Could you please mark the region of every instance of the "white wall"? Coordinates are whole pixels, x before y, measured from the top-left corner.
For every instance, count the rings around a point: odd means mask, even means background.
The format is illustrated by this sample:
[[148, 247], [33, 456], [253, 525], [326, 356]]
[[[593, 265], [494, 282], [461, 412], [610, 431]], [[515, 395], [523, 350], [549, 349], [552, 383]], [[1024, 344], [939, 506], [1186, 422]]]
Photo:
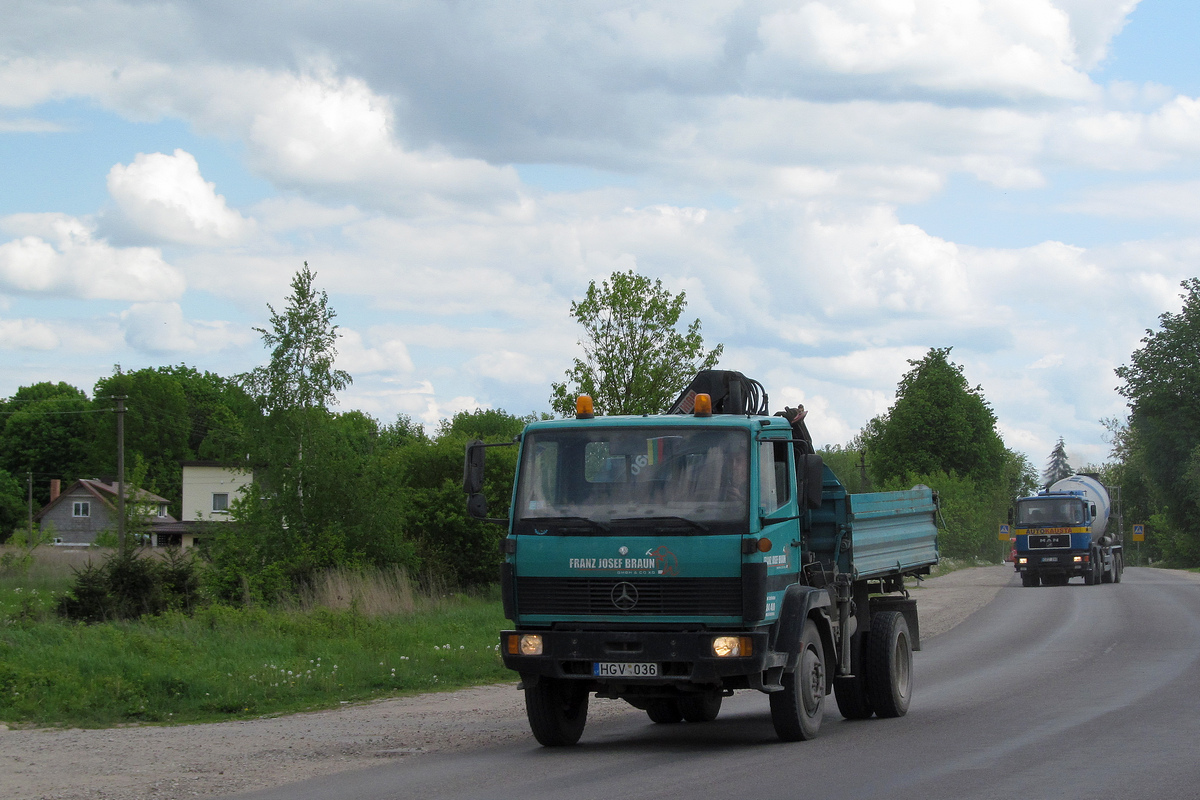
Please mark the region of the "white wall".
[[181, 521], [209, 520], [222, 521], [230, 519], [228, 513], [213, 513], [213, 494], [228, 494], [230, 506], [240, 496], [240, 492], [252, 482], [252, 473], [246, 471], [214, 466], [199, 466], [185, 465], [183, 469], [182, 484], [182, 506]]

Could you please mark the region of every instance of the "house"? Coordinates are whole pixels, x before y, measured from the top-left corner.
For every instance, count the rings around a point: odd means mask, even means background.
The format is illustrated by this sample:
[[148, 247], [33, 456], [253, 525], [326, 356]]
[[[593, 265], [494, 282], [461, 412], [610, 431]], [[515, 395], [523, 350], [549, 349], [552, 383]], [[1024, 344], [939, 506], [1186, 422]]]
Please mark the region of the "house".
[[181, 520], [218, 521], [228, 521], [230, 506], [252, 482], [252, 473], [245, 470], [228, 467], [214, 461], [189, 461], [183, 463]]
[[[59, 491], [61, 481], [51, 480], [51, 500], [33, 517], [43, 530], [52, 529], [55, 544], [83, 546], [94, 543], [100, 533], [107, 530], [116, 533], [118, 529], [117, 505], [119, 483], [98, 479], [79, 479], [63, 491]], [[144, 490], [139, 490], [126, 501], [135, 502], [146, 509], [144, 518], [153, 525], [176, 522], [167, 512], [170, 501]]]
[[229, 513], [231, 505], [252, 482], [253, 477], [250, 471], [225, 466], [218, 462], [210, 461], [188, 461], [182, 463], [182, 502], [181, 521], [154, 525], [154, 545], [159, 546], [178, 546], [185, 549], [194, 546], [206, 529], [205, 523], [227, 523], [231, 521]]

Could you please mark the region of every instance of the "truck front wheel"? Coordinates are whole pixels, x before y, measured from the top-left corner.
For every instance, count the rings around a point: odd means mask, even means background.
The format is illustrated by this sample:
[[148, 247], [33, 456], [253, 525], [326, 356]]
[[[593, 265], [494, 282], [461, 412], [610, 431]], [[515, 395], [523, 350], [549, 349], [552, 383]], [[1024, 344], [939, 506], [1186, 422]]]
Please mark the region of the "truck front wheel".
[[689, 722], [710, 722], [715, 720], [718, 716], [722, 705], [723, 697], [719, 689], [699, 694], [683, 696], [678, 702], [679, 708], [683, 719]]
[[531, 729], [537, 741], [547, 747], [572, 745], [577, 743], [585, 727], [590, 696], [584, 685], [575, 682], [543, 677], [535, 684], [524, 689], [527, 714]]
[[894, 611], [883, 611], [873, 615], [866, 661], [866, 674], [868, 691], [872, 707], [880, 718], [891, 718], [903, 716], [908, 711], [912, 687], [912, 652], [908, 626], [902, 613]]
[[679, 701], [672, 699], [657, 699], [649, 702], [645, 708], [651, 721], [657, 724], [673, 724], [682, 721], [683, 715]]
[[1020, 573], [1023, 587], [1037, 587], [1041, 582], [1038, 574], [1030, 571]]
[[778, 737], [785, 741], [797, 741], [815, 738], [821, 725], [827, 688], [827, 675], [824, 649], [815, 623], [809, 618], [805, 623], [800, 637], [798, 662], [794, 671], [783, 674], [781, 681], [783, 690], [769, 694], [772, 721]]

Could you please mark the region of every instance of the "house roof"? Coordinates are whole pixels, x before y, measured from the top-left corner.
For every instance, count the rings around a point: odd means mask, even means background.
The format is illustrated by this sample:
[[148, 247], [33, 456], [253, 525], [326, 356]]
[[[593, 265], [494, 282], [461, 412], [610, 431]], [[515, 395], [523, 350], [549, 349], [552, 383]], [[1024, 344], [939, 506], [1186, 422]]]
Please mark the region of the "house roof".
[[[83, 488], [91, 495], [111, 509], [115, 510], [119, 487], [117, 482], [108, 483], [98, 479], [79, 479], [61, 492], [59, 496], [42, 508], [34, 515], [34, 519], [38, 521], [53, 508], [59, 504], [66, 501], [77, 488]], [[169, 505], [169, 500], [140, 488], [135, 494], [129, 491], [130, 487], [126, 487], [127, 499], [134, 499], [138, 502], [159, 505]], [[158, 519], [171, 520], [175, 519], [169, 516]]]

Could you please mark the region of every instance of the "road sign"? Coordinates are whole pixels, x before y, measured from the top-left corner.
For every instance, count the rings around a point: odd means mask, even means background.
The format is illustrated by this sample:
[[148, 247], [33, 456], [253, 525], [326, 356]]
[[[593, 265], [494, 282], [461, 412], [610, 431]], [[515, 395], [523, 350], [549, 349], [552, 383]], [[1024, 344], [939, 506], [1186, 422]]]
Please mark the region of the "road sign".
[[998, 537], [1000, 540], [1007, 541], [1010, 539], [1010, 526], [1006, 524], [1001, 524], [999, 528], [999, 533]]
[[1132, 540], [1136, 542], [1140, 542], [1145, 540], [1145, 526], [1142, 524], [1135, 524], [1131, 527], [1133, 528]]

